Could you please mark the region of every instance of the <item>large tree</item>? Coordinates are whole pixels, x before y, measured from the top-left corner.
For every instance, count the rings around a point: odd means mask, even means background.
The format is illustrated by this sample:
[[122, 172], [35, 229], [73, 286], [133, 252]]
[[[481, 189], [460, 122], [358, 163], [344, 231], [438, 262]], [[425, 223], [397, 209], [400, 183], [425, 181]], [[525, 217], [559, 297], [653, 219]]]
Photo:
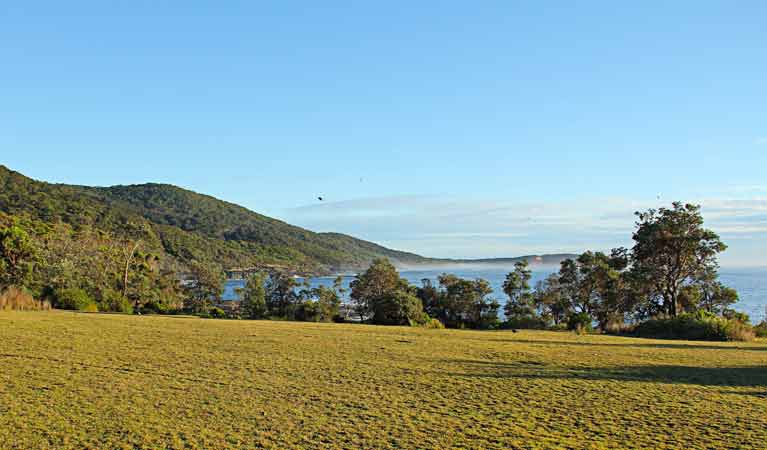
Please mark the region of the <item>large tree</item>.
[[192, 278], [186, 287], [189, 302], [188, 307], [195, 312], [207, 312], [210, 308], [212, 303], [220, 299], [223, 294], [225, 281], [225, 275], [222, 269], [217, 265], [195, 261], [190, 265], [190, 269]]
[[527, 260], [523, 260], [516, 263], [514, 270], [507, 275], [502, 287], [508, 297], [508, 301], [504, 307], [504, 311], [507, 319], [528, 319], [534, 315], [533, 296], [530, 290], [531, 271]]
[[32, 258], [35, 250], [29, 235], [26, 231], [16, 224], [12, 224], [9, 226], [0, 228], [0, 287], [11, 285], [15, 285], [24, 286], [31, 273]]
[[718, 268], [717, 255], [726, 249], [726, 245], [721, 241], [716, 233], [703, 227], [703, 221], [699, 206], [674, 202], [671, 208], [650, 209], [644, 212], [637, 212], [637, 228], [633, 235], [634, 245], [632, 251], [632, 270], [637, 278], [653, 289], [652, 295], [659, 301], [662, 311], [669, 315], [674, 316], [680, 312], [680, 297], [684, 287], [705, 277]]
[[294, 319], [296, 311], [300, 298], [296, 290], [299, 286], [298, 281], [290, 276], [283, 273], [276, 272], [271, 273], [266, 283], [266, 304], [270, 316], [279, 318], [290, 319]]
[[266, 315], [267, 311], [266, 300], [266, 288], [265, 290], [266, 275], [259, 272], [251, 275], [246, 282], [246, 286], [238, 291], [241, 299], [240, 310], [243, 317], [247, 319], [263, 319]]
[[[463, 278], [450, 274], [442, 274], [439, 278], [440, 289], [437, 293], [436, 302], [430, 306], [430, 314], [440, 320], [445, 326], [453, 328], [490, 328], [496, 325], [498, 321], [498, 310], [500, 306], [497, 301], [489, 297], [493, 292], [488, 281], [480, 278], [472, 280]], [[427, 294], [431, 291], [421, 289], [421, 295]]]
[[395, 324], [403, 325], [413, 321], [419, 321], [423, 319], [422, 303], [415, 295], [415, 288], [409, 285], [408, 281], [401, 278], [395, 267], [386, 259], [375, 259], [366, 271], [358, 275], [351, 283], [351, 292], [350, 296], [355, 306], [355, 310], [360, 316], [362, 320], [369, 320], [373, 323], [394, 325]]

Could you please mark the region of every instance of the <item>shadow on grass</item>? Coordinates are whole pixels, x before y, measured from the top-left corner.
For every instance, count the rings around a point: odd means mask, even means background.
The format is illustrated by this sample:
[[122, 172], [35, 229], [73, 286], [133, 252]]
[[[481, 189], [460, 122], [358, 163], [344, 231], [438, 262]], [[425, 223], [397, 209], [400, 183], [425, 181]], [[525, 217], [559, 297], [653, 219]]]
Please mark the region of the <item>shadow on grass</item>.
[[613, 367], [586, 367], [578, 366], [568, 367], [545, 365], [532, 361], [521, 361], [505, 363], [471, 360], [451, 360], [450, 364], [458, 364], [469, 369], [468, 373], [451, 373], [452, 376], [488, 378], [531, 379], [553, 379], [631, 381], [667, 383], [692, 384], [704, 386], [757, 387], [767, 387], [767, 366], [721, 367], [700, 367], [669, 365], [656, 365]]
[[[757, 351], [767, 351], [767, 346], [741, 346], [700, 344], [666, 343], [644, 343], [640, 342], [612, 343], [608, 343], [577, 341], [550, 340], [504, 339], [493, 339], [495, 342], [518, 343], [553, 346], [583, 346], [606, 347], [616, 348], [623, 347], [635, 348], [680, 349], [692, 350], [696, 349], [707, 350], [734, 350]], [[642, 339], [640, 338], [626, 338], [629, 339]], [[728, 344], [723, 341], [722, 344]]]

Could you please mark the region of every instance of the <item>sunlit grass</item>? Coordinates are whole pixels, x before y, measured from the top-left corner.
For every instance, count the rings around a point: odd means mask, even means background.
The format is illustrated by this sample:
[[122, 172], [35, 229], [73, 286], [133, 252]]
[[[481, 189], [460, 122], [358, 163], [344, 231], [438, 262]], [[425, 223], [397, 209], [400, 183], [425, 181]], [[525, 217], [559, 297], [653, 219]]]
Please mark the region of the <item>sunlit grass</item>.
[[486, 332], [258, 321], [223, 321], [186, 318], [84, 314], [57, 312], [0, 312], [0, 449], [165, 448], [740, 448], [767, 448], [767, 342], [725, 343], [665, 341], [547, 332]]

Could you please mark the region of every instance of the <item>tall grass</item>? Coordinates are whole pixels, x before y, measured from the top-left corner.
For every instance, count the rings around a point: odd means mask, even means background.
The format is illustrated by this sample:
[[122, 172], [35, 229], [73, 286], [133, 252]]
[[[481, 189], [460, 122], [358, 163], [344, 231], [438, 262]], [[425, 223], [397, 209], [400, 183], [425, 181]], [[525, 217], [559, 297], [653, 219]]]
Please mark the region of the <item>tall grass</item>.
[[25, 310], [29, 311], [38, 310], [50, 310], [52, 305], [47, 301], [40, 301], [36, 300], [27, 292], [14, 286], [11, 286], [4, 289], [0, 293], [0, 310]]

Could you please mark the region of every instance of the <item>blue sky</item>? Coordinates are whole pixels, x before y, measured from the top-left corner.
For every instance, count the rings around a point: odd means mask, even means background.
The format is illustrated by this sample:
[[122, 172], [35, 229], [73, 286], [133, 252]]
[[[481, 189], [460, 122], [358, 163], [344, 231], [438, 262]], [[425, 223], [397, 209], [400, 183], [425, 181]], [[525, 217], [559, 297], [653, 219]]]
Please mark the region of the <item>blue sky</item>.
[[594, 2], [386, 2], [28, 2], [0, 4], [0, 163], [42, 180], [103, 186], [151, 181], [172, 183], [219, 197], [315, 230], [347, 232], [391, 246], [433, 256], [484, 257], [626, 245], [635, 210], [679, 200], [701, 202], [708, 222], [732, 247], [722, 259], [726, 264], [762, 264], [767, 245], [767, 8], [764, 1]]

